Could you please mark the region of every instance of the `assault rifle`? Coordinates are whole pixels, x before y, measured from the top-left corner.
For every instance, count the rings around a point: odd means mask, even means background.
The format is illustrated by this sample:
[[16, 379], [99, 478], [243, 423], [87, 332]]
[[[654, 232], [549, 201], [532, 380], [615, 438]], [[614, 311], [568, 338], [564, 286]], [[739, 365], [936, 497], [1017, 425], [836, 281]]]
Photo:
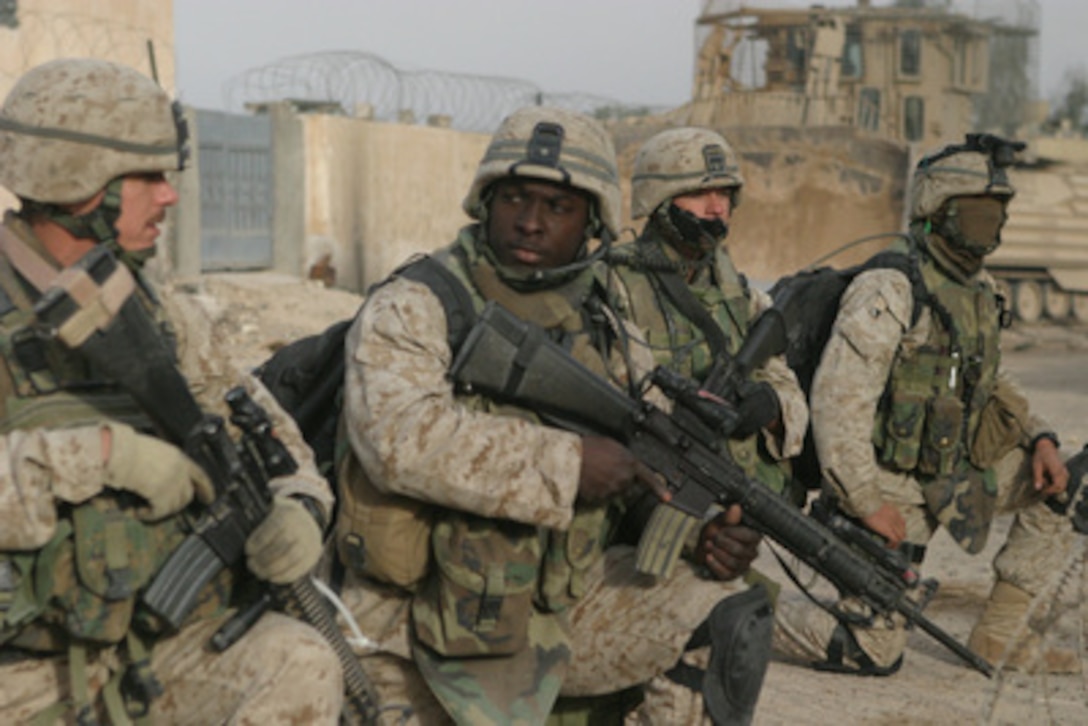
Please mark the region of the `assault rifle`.
[[[156, 326], [134, 293], [136, 281], [104, 246], [98, 246], [59, 276], [34, 307], [38, 319], [51, 334], [128, 392], [164, 438], [178, 446], [204, 469], [214, 486], [216, 497], [194, 522], [191, 533], [169, 557], [141, 598], [144, 605], [175, 631], [196, 606], [199, 593], [218, 573], [242, 561], [246, 539], [271, 511], [273, 499], [268, 480], [295, 472], [298, 464], [274, 433], [266, 413], [240, 386], [227, 393], [226, 400], [232, 411], [231, 420], [242, 431], [238, 444], [232, 440], [221, 417], [201, 410]], [[314, 627], [335, 649], [344, 671], [347, 719], [353, 723], [371, 723], [377, 720], [377, 706], [363, 671], [336, 622], [333, 613], [308, 576], [292, 584], [273, 588], [272, 596], [284, 609]]]
[[[724, 433], [737, 423], [737, 415], [725, 401], [690, 381], [659, 367], [652, 376], [653, 382], [674, 401], [674, 412], [670, 415], [648, 401], [631, 398], [574, 360], [540, 328], [518, 319], [494, 303], [488, 303], [458, 354], [449, 372], [453, 382], [466, 391], [477, 391], [532, 409], [553, 422], [576, 431], [608, 435], [625, 444], [638, 459], [665, 478], [670, 494], [669, 505], [701, 518], [713, 504], [741, 504], [747, 524], [769, 536], [836, 586], [843, 593], [858, 597], [879, 613], [898, 612], [980, 672], [992, 676], [993, 666], [928, 619], [910, 593], [917, 580], [889, 570], [834, 534], [830, 529], [800, 511], [770, 489], [747, 476], [722, 445]], [[759, 320], [730, 371], [748, 373], [754, 363], [781, 349], [785, 342], [785, 320], [779, 310], [765, 322]]]

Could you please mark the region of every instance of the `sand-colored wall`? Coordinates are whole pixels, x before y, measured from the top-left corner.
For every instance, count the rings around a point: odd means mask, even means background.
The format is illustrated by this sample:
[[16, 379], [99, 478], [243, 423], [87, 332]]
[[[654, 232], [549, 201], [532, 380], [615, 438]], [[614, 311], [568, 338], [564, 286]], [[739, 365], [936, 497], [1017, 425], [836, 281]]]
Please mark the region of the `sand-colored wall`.
[[17, 4], [17, 27], [0, 26], [0, 97], [4, 97], [21, 74], [33, 66], [60, 57], [84, 56], [106, 59], [131, 66], [151, 76], [148, 41], [153, 43], [159, 82], [173, 95], [175, 87], [173, 0], [19, 0]]
[[[488, 135], [415, 125], [389, 124], [335, 116], [304, 115], [305, 174], [304, 195], [305, 238], [299, 274], [308, 274], [327, 257], [338, 287], [360, 291], [383, 277], [414, 253], [431, 251], [451, 241], [457, 230], [469, 220], [460, 207], [489, 139]], [[746, 182], [743, 201], [733, 221], [729, 244], [738, 265], [756, 281], [773, 281], [860, 237], [899, 230], [908, 154], [902, 145], [862, 136], [851, 129], [736, 128], [723, 130], [739, 153]], [[637, 147], [661, 127], [614, 127], [626, 216], [629, 209], [630, 176]], [[884, 241], [837, 256], [836, 265], [862, 260]], [[642, 225], [642, 220], [626, 220], [624, 238], [631, 238]]]
[[451, 241], [459, 228], [470, 221], [460, 208], [489, 140], [489, 135], [418, 125], [390, 124], [337, 116], [301, 115], [306, 156], [305, 169], [306, 237], [303, 258], [304, 270], [309, 270], [328, 254], [335, 269], [337, 286], [359, 290], [381, 279], [412, 254], [432, 251]]

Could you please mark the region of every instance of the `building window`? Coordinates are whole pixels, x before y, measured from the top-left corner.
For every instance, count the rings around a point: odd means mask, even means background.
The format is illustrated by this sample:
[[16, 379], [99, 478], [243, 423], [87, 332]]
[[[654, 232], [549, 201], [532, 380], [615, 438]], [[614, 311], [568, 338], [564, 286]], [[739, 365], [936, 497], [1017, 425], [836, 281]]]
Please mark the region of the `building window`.
[[922, 36], [920, 30], [905, 30], [899, 36], [899, 71], [902, 76], [918, 76], [921, 71]]
[[850, 24], [846, 26], [844, 45], [842, 54], [841, 75], [845, 78], [861, 78], [863, 73], [863, 52], [861, 27], [857, 24]]
[[862, 88], [859, 97], [858, 119], [857, 123], [860, 128], [875, 131], [879, 130], [880, 122], [880, 109], [881, 95], [879, 90], [875, 88]]
[[17, 0], [0, 0], [0, 26], [15, 28], [19, 25], [17, 12], [18, 8], [18, 4]]
[[924, 98], [917, 96], [910, 96], [905, 99], [904, 108], [903, 133], [906, 140], [912, 142], [921, 140], [924, 136], [924, 125], [925, 121], [924, 114]]
[[796, 82], [804, 83], [807, 60], [807, 40], [804, 29], [790, 28], [787, 37], [787, 58], [792, 68], [792, 79]]

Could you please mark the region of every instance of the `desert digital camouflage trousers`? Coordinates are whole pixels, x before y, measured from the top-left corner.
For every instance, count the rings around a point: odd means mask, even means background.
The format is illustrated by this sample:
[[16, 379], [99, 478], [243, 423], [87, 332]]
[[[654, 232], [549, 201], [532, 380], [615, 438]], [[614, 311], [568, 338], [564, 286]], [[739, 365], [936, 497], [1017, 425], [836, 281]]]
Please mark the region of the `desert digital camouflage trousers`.
[[[691, 635], [720, 600], [747, 587], [741, 582], [722, 583], [703, 579], [687, 561], [680, 562], [668, 578], [660, 581], [635, 571], [635, 549], [614, 546], [587, 576], [588, 589], [570, 613], [572, 656], [561, 691], [561, 696], [589, 696], [609, 694], [637, 684], [645, 684], [645, 701], [627, 720], [632, 724], [710, 724], [703, 711], [703, 696], [662, 676], [682, 659], [696, 666], [705, 666], [709, 648], [683, 652]], [[368, 606], [366, 595], [346, 588], [343, 598], [352, 612], [366, 610], [371, 624], [384, 619], [383, 633], [403, 628], [404, 637], [381, 637], [385, 652], [362, 656], [362, 664], [378, 694], [382, 710], [381, 725], [451, 723], [410, 660], [405, 657], [408, 607], [387, 601], [379, 605], [381, 616]]]
[[[315, 630], [276, 612], [264, 615], [244, 637], [223, 654], [212, 653], [204, 646], [225, 618], [197, 623], [155, 646], [152, 657], [152, 669], [166, 691], [153, 702], [151, 716], [155, 724], [238, 724], [267, 726], [273, 724], [337, 724], [343, 698], [341, 667], [336, 655]], [[72, 697], [66, 657], [16, 659], [7, 654], [0, 656], [0, 722], [7, 724], [26, 723], [36, 714], [63, 699]], [[115, 649], [107, 649], [91, 659], [87, 671], [91, 696], [101, 691], [117, 664]]]
[[[1067, 518], [1058, 515], [1041, 502], [1032, 485], [1031, 460], [1023, 449], [1016, 448], [995, 466], [998, 487], [997, 513], [1015, 513], [1006, 541], [992, 562], [997, 578], [1034, 595], [1044, 589], [1052, 577], [1064, 570], [1072, 554], [1076, 537]], [[774, 651], [809, 662], [827, 660], [826, 647], [837, 623], [835, 618], [799, 594], [789, 596], [783, 592], [777, 601], [774, 634]], [[919, 485], [911, 478], [903, 476], [898, 478], [880, 477], [881, 492], [885, 500], [897, 506], [906, 521], [907, 542], [928, 543], [937, 527], [925, 508]], [[871, 627], [851, 629], [860, 646], [879, 668], [890, 666], [903, 654], [907, 637], [902, 617], [877, 617]], [[839, 603], [845, 611], [869, 614], [866, 606], [854, 599], [845, 599]]]

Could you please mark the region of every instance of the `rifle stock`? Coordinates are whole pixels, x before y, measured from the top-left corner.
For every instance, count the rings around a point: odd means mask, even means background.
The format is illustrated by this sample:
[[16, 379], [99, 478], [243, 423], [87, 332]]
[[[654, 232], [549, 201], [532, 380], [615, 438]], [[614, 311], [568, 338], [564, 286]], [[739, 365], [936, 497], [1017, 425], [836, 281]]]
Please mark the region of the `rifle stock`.
[[[856, 596], [880, 613], [897, 612], [929, 634], [982, 674], [993, 675], [992, 666], [927, 619], [909, 595], [910, 584], [898, 573], [890, 572], [839, 539], [832, 531], [747, 475], [730, 457], [715, 426], [700, 423], [704, 417], [670, 415], [646, 400], [633, 400], [577, 362], [536, 327], [522, 321], [495, 304], [488, 303], [451, 367], [450, 376], [457, 385], [515, 403], [612, 437], [626, 444], [634, 456], [664, 477], [673, 496], [668, 505], [701, 517], [711, 505], [740, 503], [747, 522], [801, 559], [844, 593]], [[678, 407], [683, 406], [684, 396], [672, 398]], [[669, 376], [654, 378], [668, 383]]]
[[[294, 472], [298, 466], [282, 443], [274, 437], [267, 415], [241, 387], [233, 389], [225, 397], [232, 410], [231, 421], [243, 431], [238, 445], [229, 436], [222, 418], [202, 411], [155, 325], [134, 295], [131, 275], [104, 246], [97, 246], [47, 290], [34, 309], [38, 319], [54, 336], [128, 391], [165, 439], [180, 447], [204, 469], [215, 488], [216, 498], [198, 518], [191, 533], [160, 570], [142, 597], [145, 605], [176, 630], [195, 607], [200, 589], [221, 571], [242, 561], [246, 539], [271, 511], [273, 495], [268, 485], [269, 479]], [[377, 705], [360, 665], [330, 610], [308, 576], [287, 586], [273, 588], [287, 609], [315, 628], [331, 644], [343, 667], [346, 696], [345, 714], [352, 723], [376, 723]], [[115, 291], [125, 286], [130, 293], [123, 296]]]

